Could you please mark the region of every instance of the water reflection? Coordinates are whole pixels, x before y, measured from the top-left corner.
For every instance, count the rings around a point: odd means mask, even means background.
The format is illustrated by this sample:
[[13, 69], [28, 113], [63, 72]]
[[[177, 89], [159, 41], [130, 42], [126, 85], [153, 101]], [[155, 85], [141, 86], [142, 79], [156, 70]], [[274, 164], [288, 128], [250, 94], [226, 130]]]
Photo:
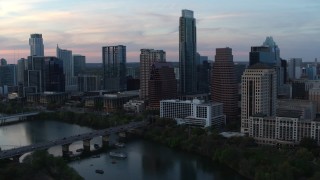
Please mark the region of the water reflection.
[[[183, 180], [196, 179], [202, 180], [211, 179], [219, 180], [220, 179], [241, 179], [241, 177], [228, 168], [222, 166], [202, 157], [170, 149], [159, 144], [141, 140], [134, 140], [127, 143], [125, 148], [120, 150], [127, 152], [129, 158], [122, 160], [114, 160], [109, 157], [108, 153], [110, 149], [101, 154], [99, 158], [88, 158], [71, 162], [69, 165], [78, 171], [78, 173], [86, 179], [104, 180], [105, 179], [113, 180], [126, 179], [133, 179], [138, 180], [142, 179], [149, 180], [179, 179]], [[64, 123], [52, 121], [32, 121], [0, 127], [0, 146], [3, 147], [6, 145], [28, 145], [35, 143], [43, 142], [87, 132], [92, 131], [92, 129]], [[54, 146], [47, 151], [52, 154], [61, 156], [61, 146]], [[70, 145], [70, 150], [74, 151], [83, 146], [82, 141], [78, 141]], [[101, 144], [101, 136], [91, 140], [91, 144], [97, 143]], [[103, 175], [94, 173], [96, 169], [101, 169], [105, 172]], [[111, 136], [112, 141], [116, 141], [117, 136]], [[112, 163], [114, 161], [117, 163]]]

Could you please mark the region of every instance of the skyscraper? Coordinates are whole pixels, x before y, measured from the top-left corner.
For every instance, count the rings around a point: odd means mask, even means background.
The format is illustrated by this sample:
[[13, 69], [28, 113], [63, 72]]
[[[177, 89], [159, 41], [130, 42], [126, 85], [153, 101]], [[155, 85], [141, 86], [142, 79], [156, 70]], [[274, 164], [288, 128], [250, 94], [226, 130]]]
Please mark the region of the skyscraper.
[[280, 93], [281, 89], [282, 88], [285, 81], [285, 77], [284, 70], [281, 66], [280, 50], [278, 46], [274, 41], [272, 37], [266, 37], [266, 39], [264, 42], [262, 46], [255, 46], [251, 47], [251, 51], [249, 55], [249, 65], [253, 65], [257, 63], [262, 63], [270, 65], [274, 68], [275, 68], [277, 75], [277, 93]]
[[125, 91], [126, 89], [126, 46], [120, 45], [116, 46], [108, 46], [102, 47], [103, 66], [104, 74], [103, 80], [104, 84], [103, 85], [105, 90], [110, 91], [116, 92]]
[[76, 87], [73, 86], [76, 86], [76, 79], [74, 76], [74, 68], [73, 64], [72, 51], [70, 50], [62, 49], [61, 50], [57, 44], [56, 52], [56, 56], [63, 61], [63, 68], [65, 76], [65, 87], [66, 91], [69, 91], [76, 90]]
[[197, 93], [197, 60], [196, 55], [197, 51], [196, 32], [196, 21], [193, 15], [193, 11], [189, 10], [182, 10], [182, 16], [180, 17], [179, 32], [179, 71], [180, 75], [179, 90], [180, 95], [191, 95]]
[[26, 68], [27, 64], [27, 59], [23, 58], [22, 58], [18, 60], [17, 65], [17, 79], [18, 83], [22, 83], [23, 85], [24, 81], [24, 74], [27, 67]]
[[224, 48], [217, 48], [216, 51], [215, 60], [212, 71], [211, 96], [212, 101], [217, 102], [223, 103], [223, 111], [228, 121], [236, 120], [238, 113], [237, 86], [235, 74], [235, 70], [233, 60], [232, 49], [228, 47]]
[[35, 92], [39, 93], [42, 92], [46, 91], [57, 92], [64, 92], [65, 90], [65, 76], [63, 72], [63, 61], [55, 57], [43, 56], [29, 56], [28, 59], [27, 68], [25, 78], [25, 86], [31, 88], [35, 88]]
[[302, 58], [291, 58], [288, 63], [288, 75], [290, 80], [300, 79], [302, 75]]
[[2, 58], [0, 60], [0, 66], [8, 65], [7, 64], [7, 63], [6, 59]]
[[171, 63], [161, 62], [156, 62], [151, 66], [150, 77], [148, 82], [149, 86], [148, 90], [149, 104], [149, 108], [152, 109], [159, 109], [160, 107], [160, 102], [161, 100], [172, 99], [176, 99], [177, 95], [177, 82], [175, 78], [174, 69], [174, 68]]
[[276, 110], [277, 86], [277, 80], [275, 68], [266, 64], [258, 63], [247, 68], [242, 76], [242, 86], [241, 109], [241, 133], [249, 133], [249, 128], [248, 123], [249, 117], [260, 114], [266, 116], [275, 116]]
[[140, 98], [143, 99], [147, 99], [148, 97], [148, 89], [149, 85], [150, 73], [151, 67], [154, 62], [165, 62], [166, 60], [166, 55], [165, 51], [161, 50], [145, 49], [141, 49], [140, 60]]
[[86, 57], [82, 55], [73, 55], [74, 72], [74, 76], [78, 76], [79, 74], [83, 74], [85, 73], [86, 65]]
[[31, 34], [30, 38], [29, 39], [30, 52], [30, 56], [44, 56], [44, 46], [42, 36], [42, 34]]
[[17, 71], [17, 66], [14, 64], [9, 64], [7, 65], [1, 65], [0, 68], [0, 87], [6, 85], [10, 86], [14, 86], [17, 85], [17, 75], [16, 77]]

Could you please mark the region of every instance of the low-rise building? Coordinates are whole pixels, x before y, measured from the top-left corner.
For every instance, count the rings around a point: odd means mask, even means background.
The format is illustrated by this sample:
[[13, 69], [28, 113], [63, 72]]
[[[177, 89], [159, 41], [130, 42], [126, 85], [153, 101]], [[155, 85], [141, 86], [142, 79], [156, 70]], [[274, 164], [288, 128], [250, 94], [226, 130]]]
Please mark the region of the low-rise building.
[[27, 94], [27, 102], [34, 103], [48, 104], [52, 103], [57, 104], [63, 104], [68, 98], [68, 93], [60, 92], [43, 92], [45, 93], [41, 93]]
[[178, 100], [164, 100], [160, 101], [160, 117], [165, 118], [172, 118], [176, 120], [180, 124], [186, 124], [196, 126], [204, 127], [217, 126], [217, 127], [225, 125], [225, 116], [223, 113], [223, 104], [215, 102], [207, 102], [196, 99], [192, 100], [188, 100], [184, 101]]
[[140, 113], [144, 111], [145, 109], [145, 102], [141, 100], [131, 100], [127, 102], [123, 105], [124, 110], [127, 111], [136, 113]]
[[249, 118], [249, 136], [254, 138], [258, 144], [275, 145], [298, 145], [302, 139], [306, 137], [315, 139], [319, 146], [320, 144], [320, 121], [316, 120], [315, 114], [316, 112], [315, 107], [315, 103], [311, 101], [301, 100], [279, 100], [277, 112], [275, 117], [268, 117], [261, 113], [255, 114]]

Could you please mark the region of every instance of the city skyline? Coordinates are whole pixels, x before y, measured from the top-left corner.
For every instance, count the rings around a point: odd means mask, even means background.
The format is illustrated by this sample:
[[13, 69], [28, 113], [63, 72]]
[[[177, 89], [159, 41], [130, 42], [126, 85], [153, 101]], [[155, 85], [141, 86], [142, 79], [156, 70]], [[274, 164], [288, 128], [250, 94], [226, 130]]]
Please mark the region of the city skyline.
[[59, 0], [35, 0], [30, 1], [14, 0], [0, 3], [0, 17], [2, 25], [0, 39], [0, 58], [6, 58], [10, 64], [17, 63], [18, 59], [27, 57], [29, 53], [28, 39], [30, 34], [39, 33], [43, 35], [44, 47], [46, 56], [55, 55], [55, 48], [57, 43], [77, 54], [81, 54], [87, 56], [87, 62], [102, 62], [101, 47], [121, 44], [127, 46], [128, 62], [139, 62], [140, 49], [146, 48], [161, 49], [167, 52], [168, 61], [179, 61], [179, 18], [182, 9], [189, 9], [193, 11], [197, 21], [197, 47], [199, 53], [213, 60], [215, 48], [227, 46], [233, 48], [234, 61], [248, 61], [251, 46], [259, 46], [266, 36], [272, 36], [281, 50], [280, 56], [285, 59], [294, 58], [301, 58], [305, 61], [311, 61], [320, 56], [318, 52], [320, 39], [318, 38], [320, 34], [318, 25], [320, 16], [317, 12], [320, 6], [320, 2], [309, 0], [305, 1], [293, 0], [289, 3], [272, 0], [267, 2], [257, 2], [253, 0], [244, 0], [240, 5], [238, 1], [233, 0], [226, 2], [222, 2], [214, 0], [206, 1], [184, 1], [178, 0], [174, 2], [166, 1], [157, 2], [122, 0], [115, 2], [107, 2], [99, 0], [89, 1], [82, 0], [75, 2], [67, 2]]

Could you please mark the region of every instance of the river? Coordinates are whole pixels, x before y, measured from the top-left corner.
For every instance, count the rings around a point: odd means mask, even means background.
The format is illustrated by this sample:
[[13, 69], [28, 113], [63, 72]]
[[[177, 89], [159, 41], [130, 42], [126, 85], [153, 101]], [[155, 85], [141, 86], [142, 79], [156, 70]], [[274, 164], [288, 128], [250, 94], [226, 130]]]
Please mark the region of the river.
[[[120, 150], [127, 153], [128, 157], [125, 159], [111, 159], [108, 154], [109, 150], [101, 153], [99, 158], [87, 158], [70, 162], [69, 166], [73, 167], [80, 175], [86, 179], [100, 180], [104, 179], [113, 180], [120, 180], [124, 179], [129, 180], [176, 180], [201, 180], [212, 179], [216, 180], [225, 179], [243, 179], [241, 176], [229, 168], [217, 163], [215, 163], [203, 157], [171, 149], [159, 144], [139, 139], [126, 142], [126, 147]], [[0, 147], [3, 149], [9, 149], [15, 147], [53, 140], [78, 134], [93, 131], [89, 128], [55, 121], [42, 121], [38, 121], [22, 122], [18, 124], [14, 124], [0, 127]], [[61, 146], [56, 146], [49, 149], [49, 153], [59, 156], [62, 156]], [[70, 144], [70, 150], [76, 153], [76, 149], [82, 148], [82, 142], [81, 141]], [[90, 144], [101, 144], [101, 137], [92, 139]], [[96, 168], [104, 171], [104, 175], [95, 173]]]

